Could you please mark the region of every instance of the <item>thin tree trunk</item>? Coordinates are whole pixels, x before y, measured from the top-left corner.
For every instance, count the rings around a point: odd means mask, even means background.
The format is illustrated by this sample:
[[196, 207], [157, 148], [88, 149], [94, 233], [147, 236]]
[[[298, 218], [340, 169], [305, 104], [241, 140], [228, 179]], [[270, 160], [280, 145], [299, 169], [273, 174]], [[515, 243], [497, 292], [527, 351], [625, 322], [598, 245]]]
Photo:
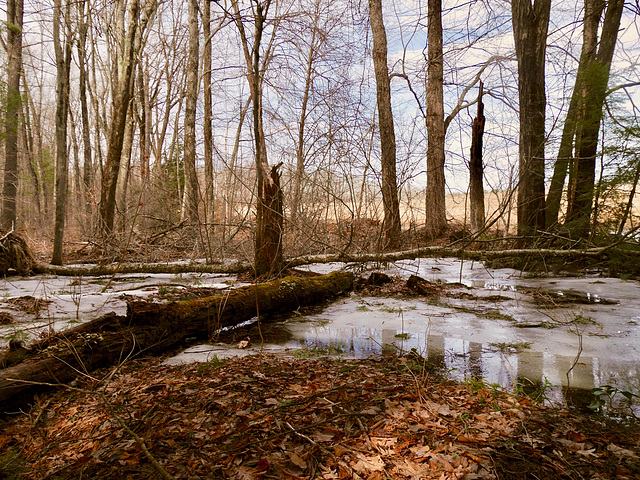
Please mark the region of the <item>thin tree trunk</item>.
[[17, 209], [18, 165], [18, 127], [21, 107], [20, 82], [22, 67], [22, 38], [23, 16], [23, 0], [7, 0], [7, 70], [5, 129], [5, 160], [3, 184], [3, 194], [1, 218], [0, 224], [3, 230], [16, 229]]
[[77, 45], [78, 57], [79, 81], [79, 94], [81, 110], [83, 149], [83, 174], [84, 208], [88, 225], [90, 225], [93, 214], [93, 168], [91, 138], [91, 128], [89, 121], [87, 94], [87, 64], [86, 43], [88, 27], [87, 20], [89, 16], [85, 11], [87, 4], [86, 0], [82, 0], [79, 4], [79, 36]]
[[446, 227], [445, 176], [445, 126], [443, 88], [443, 44], [442, 21], [442, 0], [428, 0], [428, 55], [426, 105], [426, 125], [428, 142], [427, 149], [427, 165], [426, 212], [426, 233], [428, 238], [434, 238], [441, 234]]
[[30, 175], [34, 185], [34, 199], [37, 207], [38, 219], [38, 225], [42, 219], [42, 181], [38, 174], [37, 165], [35, 144], [32, 120], [32, 115], [29, 100], [30, 94], [29, 89], [25, 87], [24, 97], [27, 101], [22, 102], [22, 117], [23, 139], [25, 146], [26, 159]]
[[118, 175], [116, 191], [116, 204], [119, 217], [118, 225], [121, 232], [127, 231], [127, 220], [131, 220], [128, 214], [128, 192], [131, 176], [132, 161], [131, 163], [135, 125], [135, 122], [132, 110], [130, 109], [128, 115], [128, 119], [123, 140], [122, 157], [120, 163], [120, 167]]
[[381, 147], [381, 159], [382, 193], [384, 213], [383, 227], [384, 245], [388, 248], [395, 248], [399, 246], [401, 239], [401, 229], [396, 170], [396, 146], [393, 115], [391, 103], [390, 81], [387, 60], [387, 41], [383, 18], [382, 5], [382, 0], [369, 0], [369, 11], [373, 42], [372, 54], [376, 81], [377, 101]]
[[320, 12], [316, 12], [312, 29], [312, 33], [307, 60], [305, 82], [300, 116], [300, 120], [298, 126], [298, 138], [296, 152], [296, 169], [294, 179], [293, 197], [291, 207], [291, 220], [293, 224], [297, 224], [298, 216], [300, 212], [302, 197], [302, 189], [305, 167], [304, 144], [304, 138], [309, 97], [313, 80], [313, 65], [316, 54], [316, 46], [317, 24]]
[[470, 201], [470, 226], [473, 233], [480, 231], [484, 227], [485, 221], [484, 190], [483, 185], [483, 136], [485, 124], [484, 105], [482, 100], [483, 92], [483, 83], [480, 81], [477, 111], [477, 115], [473, 122], [471, 148], [469, 165], [470, 173], [470, 183], [469, 187]]
[[551, 0], [534, 0], [533, 4], [528, 0], [512, 0], [511, 5], [515, 45], [518, 64], [519, 113], [520, 119], [519, 150], [519, 173], [517, 209], [518, 213], [518, 234], [522, 237], [521, 244], [531, 241], [527, 237], [545, 228], [545, 191], [544, 180], [545, 158], [545, 110], [546, 106], [545, 89], [545, 55]]
[[[72, 42], [70, 36], [69, 26], [70, 18], [70, 3], [67, 3], [65, 15], [64, 35], [60, 30], [60, 22], [62, 14], [62, 0], [55, 0], [54, 8], [53, 35], [57, 75], [56, 98], [56, 146], [55, 163], [56, 167], [55, 186], [55, 216], [53, 250], [51, 263], [55, 265], [61, 265], [62, 263], [67, 194], [68, 155], [67, 150], [67, 126], [69, 102], [69, 80]], [[64, 44], [61, 43], [61, 33], [64, 39]]]
[[199, 187], [196, 168], [196, 135], [195, 130], [196, 108], [199, 86], [198, 70], [199, 56], [198, 0], [188, 0], [189, 34], [189, 50], [187, 64], [187, 76], [184, 123], [184, 144], [185, 198], [181, 218], [188, 220], [190, 224], [197, 226], [199, 222], [198, 208], [199, 200]]
[[[212, 122], [213, 118], [212, 103], [212, 45], [211, 22], [211, 0], [203, 0], [203, 34], [205, 42], [203, 46], [203, 86], [204, 100], [203, 105], [204, 111], [203, 128], [204, 150], [205, 184], [205, 222], [210, 226], [214, 224], [214, 183], [213, 160], [213, 137]], [[207, 232], [213, 232], [213, 228], [209, 227]]]

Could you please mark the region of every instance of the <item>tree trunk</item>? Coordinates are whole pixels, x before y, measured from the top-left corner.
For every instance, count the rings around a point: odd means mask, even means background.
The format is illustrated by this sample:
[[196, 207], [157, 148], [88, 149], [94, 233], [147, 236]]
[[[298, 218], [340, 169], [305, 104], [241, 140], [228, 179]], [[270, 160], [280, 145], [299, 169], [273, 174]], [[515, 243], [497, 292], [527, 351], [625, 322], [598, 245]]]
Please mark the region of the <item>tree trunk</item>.
[[574, 236], [583, 238], [589, 235], [593, 200], [597, 148], [600, 127], [612, 59], [615, 50], [622, 12], [624, 7], [624, 0], [611, 0], [607, 4], [598, 51], [593, 61], [586, 67], [583, 85], [582, 107], [579, 112], [575, 145], [576, 160], [575, 177], [573, 184], [573, 193], [566, 222]]
[[518, 233], [522, 238], [521, 245], [530, 241], [527, 236], [535, 235], [537, 231], [545, 229], [545, 194], [544, 175], [545, 161], [544, 157], [545, 141], [545, 110], [546, 106], [545, 89], [545, 55], [551, 0], [534, 0], [533, 4], [528, 0], [512, 0], [511, 5], [516, 55], [518, 64], [519, 115], [520, 119], [519, 152], [518, 213]]
[[381, 159], [382, 193], [384, 213], [383, 227], [384, 243], [386, 248], [394, 248], [399, 247], [401, 231], [396, 169], [396, 146], [390, 88], [390, 81], [387, 62], [387, 39], [383, 19], [382, 0], [369, 0], [369, 9], [373, 43], [372, 55], [376, 80], [377, 101], [381, 147]]
[[578, 110], [583, 107], [580, 99], [583, 93], [583, 84], [587, 66], [593, 61], [597, 52], [598, 28], [605, 2], [598, 0], [586, 0], [583, 24], [583, 42], [574, 87], [567, 112], [558, 153], [547, 196], [545, 218], [547, 228], [551, 227], [557, 223], [564, 184], [568, 168], [572, 167], [567, 195], [568, 206], [572, 202], [573, 194], [573, 185], [575, 173], [575, 160], [573, 156], [574, 141], [578, 116]]
[[57, 73], [56, 96], [56, 116], [55, 120], [56, 144], [55, 164], [56, 168], [55, 183], [55, 217], [53, 251], [51, 263], [55, 265], [62, 265], [63, 243], [66, 211], [68, 161], [67, 146], [67, 126], [69, 102], [69, 81], [72, 43], [69, 24], [70, 20], [70, 3], [67, 3], [65, 17], [64, 34], [60, 30], [60, 22], [62, 14], [62, 0], [55, 0], [54, 5], [53, 36]]
[[81, 108], [82, 131], [83, 145], [83, 166], [84, 208], [87, 219], [85, 224], [88, 228], [91, 224], [94, 211], [93, 190], [93, 167], [91, 143], [91, 127], [89, 123], [87, 92], [87, 65], [86, 42], [88, 27], [87, 21], [88, 15], [85, 11], [87, 0], [82, 0], [79, 5], [79, 35], [77, 47], [78, 53], [79, 85], [79, 93]]
[[129, 24], [125, 37], [124, 32], [124, 16], [121, 17], [119, 27], [124, 38], [124, 45], [120, 50], [121, 56], [116, 57], [117, 67], [117, 76], [111, 112], [111, 119], [107, 147], [107, 156], [102, 179], [100, 207], [100, 229], [104, 235], [109, 235], [113, 231], [116, 202], [116, 191], [125, 134], [131, 91], [131, 83], [135, 58], [134, 43], [138, 25], [137, 20], [140, 9], [139, 0], [131, 0], [128, 14]]
[[17, 208], [18, 164], [18, 127], [21, 107], [20, 84], [22, 65], [22, 38], [23, 16], [23, 0], [7, 0], [7, 21], [6, 25], [7, 33], [7, 74], [5, 114], [5, 163], [3, 183], [3, 194], [1, 220], [1, 229], [6, 230], [16, 229]]
[[269, 181], [265, 180], [262, 190], [263, 197], [258, 202], [263, 206], [262, 221], [256, 233], [255, 276], [272, 276], [281, 274], [284, 268], [282, 243], [283, 237], [283, 196], [280, 184], [280, 175], [278, 171], [279, 165], [275, 165], [271, 170]]
[[207, 231], [213, 233], [213, 225], [215, 222], [214, 199], [214, 181], [213, 158], [213, 139], [212, 122], [213, 118], [212, 105], [212, 45], [211, 22], [211, 0], [203, 0], [203, 34], [204, 38], [203, 53], [203, 84], [204, 100], [203, 104], [204, 112], [203, 129], [204, 151], [205, 183], [205, 220], [208, 226]]
[[158, 354], [175, 347], [189, 339], [209, 339], [222, 328], [236, 325], [257, 316], [296, 309], [301, 306], [317, 303], [350, 290], [353, 286], [354, 276], [349, 272], [335, 272], [328, 275], [305, 278], [288, 277], [277, 281], [234, 289], [212, 297], [168, 304], [158, 304], [151, 302], [129, 302], [126, 317], [108, 314], [93, 321], [63, 332], [37, 343], [31, 350], [25, 350], [21, 353], [26, 359], [0, 371], [0, 411], [28, 402], [34, 394], [43, 388], [42, 384], [57, 385], [73, 379], [81, 372], [87, 373], [97, 368], [116, 363], [133, 353]]
[[477, 115], [473, 122], [471, 148], [469, 165], [470, 173], [470, 183], [469, 187], [470, 203], [470, 226], [473, 233], [480, 231], [484, 227], [485, 221], [484, 192], [483, 183], [483, 161], [482, 157], [483, 149], [483, 136], [485, 124], [484, 107], [482, 100], [483, 92], [483, 83], [480, 82], [478, 101]]
[[302, 200], [303, 182], [305, 167], [304, 142], [304, 138], [306, 123], [308, 102], [313, 80], [313, 66], [316, 54], [316, 47], [317, 25], [320, 12], [316, 12], [312, 29], [312, 33], [307, 60], [305, 82], [300, 116], [300, 120], [298, 126], [298, 138], [296, 152], [296, 169], [294, 179], [293, 198], [291, 206], [291, 222], [295, 225], [297, 222]]
[[446, 227], [445, 176], [445, 128], [443, 90], [443, 44], [442, 21], [442, 0], [428, 0], [428, 55], [426, 105], [426, 125], [428, 142], [427, 149], [427, 167], [426, 210], [426, 233], [428, 238], [432, 239], [438, 236]]
[[198, 226], [199, 220], [198, 210], [199, 198], [199, 186], [196, 168], [196, 135], [195, 130], [197, 101], [199, 88], [198, 68], [199, 56], [198, 0], [188, 0], [189, 38], [189, 50], [187, 64], [187, 78], [185, 104], [184, 129], [185, 200], [183, 204], [182, 219], [186, 219], [192, 226]]

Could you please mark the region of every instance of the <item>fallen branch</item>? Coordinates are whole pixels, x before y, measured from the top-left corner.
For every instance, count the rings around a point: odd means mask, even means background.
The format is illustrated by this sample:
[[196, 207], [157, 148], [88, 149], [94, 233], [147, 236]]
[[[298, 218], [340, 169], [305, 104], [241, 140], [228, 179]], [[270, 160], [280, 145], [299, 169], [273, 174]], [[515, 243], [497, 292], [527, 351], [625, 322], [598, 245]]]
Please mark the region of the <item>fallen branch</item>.
[[301, 278], [291, 277], [266, 283], [238, 288], [210, 297], [186, 301], [161, 304], [143, 301], [129, 301], [126, 316], [119, 316], [111, 313], [72, 329], [61, 332], [35, 344], [26, 352], [22, 361], [0, 371], [0, 412], [27, 401], [41, 388], [38, 384], [63, 383], [107, 365], [119, 363], [133, 353], [159, 354], [179, 345], [187, 340], [208, 339], [222, 328], [236, 325], [259, 315], [294, 310], [301, 306], [317, 303], [350, 290], [353, 286], [354, 276], [349, 272], [336, 272], [322, 276]]

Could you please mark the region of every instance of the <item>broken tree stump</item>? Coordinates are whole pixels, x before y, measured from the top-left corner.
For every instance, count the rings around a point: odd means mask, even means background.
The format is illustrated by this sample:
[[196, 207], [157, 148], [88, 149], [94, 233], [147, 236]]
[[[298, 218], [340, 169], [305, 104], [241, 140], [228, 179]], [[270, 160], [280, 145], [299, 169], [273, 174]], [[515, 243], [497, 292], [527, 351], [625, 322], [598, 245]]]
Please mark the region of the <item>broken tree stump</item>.
[[234, 326], [259, 315], [294, 310], [301, 306], [317, 303], [351, 290], [355, 278], [351, 272], [334, 272], [327, 275], [306, 278], [290, 277], [262, 284], [252, 285], [228, 291], [206, 298], [163, 304], [141, 301], [129, 301], [126, 316], [119, 316], [111, 313], [77, 327], [56, 334], [31, 346], [20, 362], [0, 371], [0, 412], [29, 402], [35, 393], [47, 387], [59, 385], [104, 366], [120, 363], [133, 355], [144, 354], [158, 354], [176, 346], [187, 339], [208, 339], [222, 327]]
[[12, 231], [0, 237], [0, 275], [7, 276], [12, 274], [25, 275], [30, 274], [35, 264], [37, 263], [29, 247], [24, 239]]

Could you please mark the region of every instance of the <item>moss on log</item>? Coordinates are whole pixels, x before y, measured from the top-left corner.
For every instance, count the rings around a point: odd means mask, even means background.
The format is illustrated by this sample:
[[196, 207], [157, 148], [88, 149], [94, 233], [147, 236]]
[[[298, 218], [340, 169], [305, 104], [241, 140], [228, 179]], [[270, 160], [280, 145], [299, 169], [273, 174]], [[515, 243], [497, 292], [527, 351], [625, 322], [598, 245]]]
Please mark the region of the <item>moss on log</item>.
[[348, 272], [336, 272], [326, 275], [306, 278], [290, 277], [262, 284], [248, 286], [224, 292], [218, 295], [200, 299], [164, 304], [136, 301], [128, 302], [127, 316], [119, 316], [112, 313], [35, 343], [27, 352], [24, 360], [0, 371], [0, 412], [29, 402], [33, 395], [44, 387], [61, 384], [106, 365], [118, 364], [132, 355], [142, 354], [158, 354], [176, 346], [188, 339], [207, 339], [221, 328], [236, 325], [259, 315], [294, 310], [301, 306], [317, 303], [351, 290], [354, 280], [353, 274]]

